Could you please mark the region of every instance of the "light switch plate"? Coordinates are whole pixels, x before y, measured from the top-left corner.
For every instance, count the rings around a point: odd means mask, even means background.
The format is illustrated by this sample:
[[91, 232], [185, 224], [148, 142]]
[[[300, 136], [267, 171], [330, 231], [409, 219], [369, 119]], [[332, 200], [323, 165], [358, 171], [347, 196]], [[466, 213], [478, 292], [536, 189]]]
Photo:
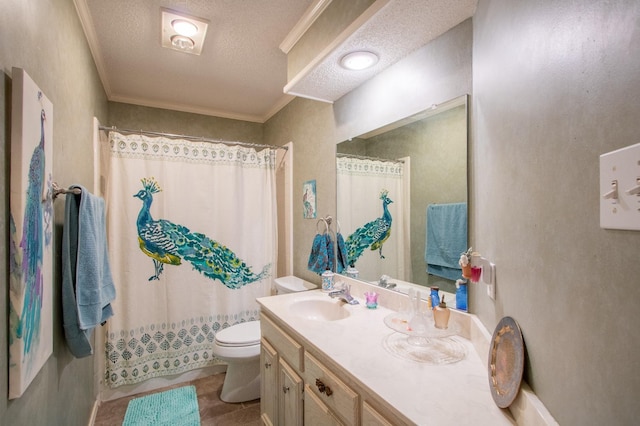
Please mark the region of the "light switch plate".
[[640, 143], [600, 155], [600, 227], [608, 229], [640, 230], [640, 194], [636, 193], [627, 194], [627, 190], [633, 192], [640, 184]]

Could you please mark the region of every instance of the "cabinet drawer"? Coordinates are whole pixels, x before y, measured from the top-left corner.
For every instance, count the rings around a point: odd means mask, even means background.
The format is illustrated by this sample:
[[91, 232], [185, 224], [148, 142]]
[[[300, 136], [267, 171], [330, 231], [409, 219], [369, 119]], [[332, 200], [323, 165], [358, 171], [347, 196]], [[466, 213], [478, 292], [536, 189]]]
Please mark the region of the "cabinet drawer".
[[[346, 425], [353, 425], [358, 424], [359, 396], [335, 375], [331, 372], [312, 355], [305, 351], [304, 357], [305, 367], [304, 379], [315, 395], [341, 419]], [[318, 385], [324, 385], [325, 391], [321, 392]]]
[[286, 360], [286, 362], [299, 372], [303, 371], [303, 359], [304, 351], [303, 347], [290, 337], [279, 327], [265, 315], [261, 315], [260, 321], [261, 325], [261, 336], [267, 340], [275, 349], [278, 353], [280, 357]]

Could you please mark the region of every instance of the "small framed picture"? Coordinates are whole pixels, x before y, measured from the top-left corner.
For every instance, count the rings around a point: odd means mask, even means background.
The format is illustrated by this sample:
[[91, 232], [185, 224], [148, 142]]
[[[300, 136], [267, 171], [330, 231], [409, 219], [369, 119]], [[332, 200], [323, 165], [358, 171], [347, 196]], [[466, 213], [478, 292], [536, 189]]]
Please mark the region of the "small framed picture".
[[316, 184], [316, 180], [306, 181], [303, 185], [303, 217], [307, 219], [315, 219], [317, 216]]

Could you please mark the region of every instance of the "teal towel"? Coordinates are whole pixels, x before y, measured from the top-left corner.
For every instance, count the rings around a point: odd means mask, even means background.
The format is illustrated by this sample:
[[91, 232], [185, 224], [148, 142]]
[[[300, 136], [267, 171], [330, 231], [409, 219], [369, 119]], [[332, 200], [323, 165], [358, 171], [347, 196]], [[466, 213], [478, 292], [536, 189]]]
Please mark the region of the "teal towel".
[[89, 356], [92, 352], [89, 340], [93, 328], [103, 323], [114, 314], [109, 303], [115, 299], [115, 290], [109, 266], [106, 235], [104, 200], [91, 194], [80, 185], [74, 185], [70, 188], [79, 188], [82, 193], [77, 195], [70, 193], [66, 194], [65, 217], [63, 232], [62, 267], [63, 281], [62, 289], [63, 323], [67, 342], [73, 355], [77, 357]]
[[425, 260], [427, 264], [427, 272], [451, 280], [455, 280], [461, 277], [461, 269], [458, 263], [460, 256], [467, 248], [467, 203], [453, 203], [449, 204], [429, 205], [427, 211]]
[[347, 259], [347, 253], [345, 244], [344, 239], [341, 233], [337, 233], [336, 239], [337, 253], [336, 261], [337, 261], [336, 269], [338, 273], [341, 273], [348, 268]]

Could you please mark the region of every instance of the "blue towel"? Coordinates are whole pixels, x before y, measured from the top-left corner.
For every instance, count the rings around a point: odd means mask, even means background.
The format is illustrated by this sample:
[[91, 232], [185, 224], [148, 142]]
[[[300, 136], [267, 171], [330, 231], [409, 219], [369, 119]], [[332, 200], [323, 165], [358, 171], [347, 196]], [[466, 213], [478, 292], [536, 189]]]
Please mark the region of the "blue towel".
[[308, 269], [316, 273], [321, 274], [327, 269], [328, 257], [326, 241], [324, 235], [320, 234], [316, 234], [313, 241], [312, 246], [311, 252], [308, 261]]
[[348, 268], [347, 257], [347, 253], [345, 244], [344, 239], [341, 233], [337, 233], [336, 239], [337, 253], [336, 262], [337, 260], [337, 273], [341, 273]]
[[104, 322], [114, 314], [110, 304], [115, 298], [115, 289], [112, 278], [108, 259], [106, 234], [104, 200], [91, 194], [82, 186], [74, 185], [70, 188], [80, 188], [81, 194], [74, 195], [70, 193], [66, 194], [65, 221], [63, 231], [62, 264], [62, 273], [63, 277], [62, 290], [63, 322], [67, 343], [73, 355], [79, 358], [93, 354], [89, 341], [93, 328]]
[[461, 269], [458, 263], [460, 256], [467, 248], [467, 203], [454, 203], [450, 204], [428, 205], [427, 212], [425, 260], [427, 264], [427, 272], [451, 280], [455, 280], [461, 277]]
[[327, 264], [325, 270], [335, 271], [334, 270], [334, 264], [335, 256], [334, 245], [332, 240], [331, 235], [328, 231], [326, 234], [325, 232], [325, 242], [327, 249]]
[[325, 270], [329, 270], [333, 271], [334, 259], [335, 254], [334, 252], [333, 241], [329, 232], [322, 234], [316, 234], [316, 235], [312, 244], [312, 249], [308, 261], [308, 269], [321, 275]]

